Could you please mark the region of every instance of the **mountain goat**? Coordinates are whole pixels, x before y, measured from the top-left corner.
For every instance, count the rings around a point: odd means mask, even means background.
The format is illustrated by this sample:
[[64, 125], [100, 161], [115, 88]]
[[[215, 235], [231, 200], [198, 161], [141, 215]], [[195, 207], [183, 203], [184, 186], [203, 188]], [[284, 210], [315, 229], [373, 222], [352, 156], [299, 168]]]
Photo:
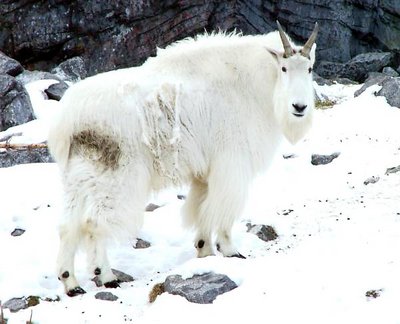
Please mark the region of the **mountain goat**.
[[249, 185], [256, 175], [267, 168], [277, 146], [283, 137], [294, 143], [304, 136], [311, 124], [314, 105], [314, 96], [311, 71], [315, 60], [317, 25], [304, 47], [293, 45], [278, 23], [278, 31], [256, 36], [216, 33], [183, 40], [158, 51], [157, 56], [148, 59], [142, 66], [103, 73], [86, 79], [70, 87], [61, 100], [62, 108], [50, 131], [48, 142], [51, 152], [59, 164], [65, 193], [64, 215], [66, 219], [60, 227], [60, 244], [57, 265], [58, 275], [69, 297], [85, 293], [76, 280], [74, 273], [74, 260], [77, 249], [81, 243], [86, 247], [90, 269], [106, 287], [118, 287], [118, 282], [110, 267], [106, 250], [106, 239], [126, 232], [133, 236], [143, 223], [144, 208], [151, 192], [172, 185], [190, 184], [190, 189], [183, 210], [186, 224], [196, 228], [195, 243], [199, 257], [215, 254], [214, 246], [222, 255], [242, 257], [232, 242], [231, 231], [234, 222], [241, 213], [244, 206]]

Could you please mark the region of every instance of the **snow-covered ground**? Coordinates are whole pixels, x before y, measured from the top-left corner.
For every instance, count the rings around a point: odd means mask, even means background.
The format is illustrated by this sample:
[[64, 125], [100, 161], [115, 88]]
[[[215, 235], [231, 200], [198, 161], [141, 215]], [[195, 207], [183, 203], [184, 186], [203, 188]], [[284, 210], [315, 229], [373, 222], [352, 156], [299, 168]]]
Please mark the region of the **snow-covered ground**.
[[[268, 172], [254, 183], [246, 210], [234, 229], [235, 239], [240, 251], [247, 259], [212, 257], [197, 259], [192, 240], [194, 234], [182, 229], [179, 209], [183, 203], [172, 190], [151, 200], [164, 206], [152, 212], [147, 212], [140, 237], [152, 243], [148, 249], [133, 249], [129, 243], [117, 243], [109, 248], [112, 266], [133, 276], [136, 281], [122, 284], [118, 289], [97, 288], [86, 271], [84, 255], [80, 253], [76, 262], [77, 276], [87, 294], [72, 298], [66, 296], [54, 270], [58, 243], [57, 224], [60, 213], [61, 187], [56, 164], [32, 164], [0, 169], [0, 299], [3, 303], [14, 297], [37, 296], [42, 298], [39, 305], [14, 313], [4, 308], [4, 316], [10, 323], [24, 323], [32, 317], [32, 323], [215, 323], [219, 321], [241, 323], [400, 323], [399, 303], [400, 295], [400, 173], [384, 174], [388, 168], [400, 165], [400, 109], [389, 107], [384, 98], [373, 96], [373, 86], [358, 98], [352, 98], [359, 86], [334, 85], [316, 88], [319, 92], [338, 102], [332, 109], [317, 110], [314, 128], [303, 141], [295, 147], [284, 145]], [[168, 274], [180, 274], [186, 277], [208, 271], [226, 274], [238, 284], [238, 288], [219, 296], [211, 305], [192, 304], [182, 297], [165, 293], [149, 304], [148, 295], [155, 283], [163, 282]], [[30, 93], [39, 119], [7, 132], [24, 132], [15, 140], [25, 142], [41, 142], [45, 137], [49, 117], [58, 105], [56, 101], [43, 101], [39, 90], [49, 85], [43, 82], [30, 85]], [[276, 241], [265, 242], [247, 231], [247, 223], [272, 225], [280, 236]], [[340, 151], [339, 157], [329, 164], [317, 166], [311, 164], [311, 153], [329, 154]], [[110, 291], [120, 298], [113, 302], [94, 299], [98, 291]], [[17, 237], [10, 235], [15, 228], [25, 229], [25, 233]], [[373, 176], [380, 178], [377, 183], [365, 185], [364, 181]], [[281, 154], [295, 154], [292, 158], [284, 159]], [[370, 291], [374, 291], [376, 298], [370, 296]]]

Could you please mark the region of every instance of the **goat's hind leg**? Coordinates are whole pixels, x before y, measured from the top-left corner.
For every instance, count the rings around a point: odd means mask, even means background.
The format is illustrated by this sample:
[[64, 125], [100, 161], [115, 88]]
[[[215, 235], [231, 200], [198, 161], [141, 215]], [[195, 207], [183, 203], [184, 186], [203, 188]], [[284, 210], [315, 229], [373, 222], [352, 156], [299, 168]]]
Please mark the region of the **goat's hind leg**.
[[107, 254], [105, 238], [100, 234], [96, 230], [96, 225], [89, 221], [86, 225], [85, 234], [85, 243], [87, 251], [88, 259], [88, 263], [89, 271], [93, 273], [98, 280], [97, 280], [96, 284], [103, 285], [107, 288], [115, 288], [119, 287], [119, 282], [117, 278], [113, 273], [109, 262]]
[[63, 284], [67, 295], [71, 297], [86, 293], [79, 285], [76, 279], [74, 271], [74, 264], [75, 256], [78, 246], [80, 242], [80, 232], [78, 227], [73, 224], [65, 224], [60, 227], [60, 243], [57, 261], [57, 268], [58, 278]]

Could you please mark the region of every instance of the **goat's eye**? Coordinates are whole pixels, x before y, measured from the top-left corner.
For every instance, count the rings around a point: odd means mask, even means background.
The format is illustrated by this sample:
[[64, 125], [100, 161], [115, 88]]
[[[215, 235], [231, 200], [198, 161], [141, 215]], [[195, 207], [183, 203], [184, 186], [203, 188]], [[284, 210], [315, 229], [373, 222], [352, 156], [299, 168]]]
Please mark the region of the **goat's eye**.
[[284, 72], [288, 72], [287, 71], [286, 67], [282, 67], [282, 71]]
[[312, 72], [312, 68], [310, 67], [308, 70], [309, 74], [310, 73]]

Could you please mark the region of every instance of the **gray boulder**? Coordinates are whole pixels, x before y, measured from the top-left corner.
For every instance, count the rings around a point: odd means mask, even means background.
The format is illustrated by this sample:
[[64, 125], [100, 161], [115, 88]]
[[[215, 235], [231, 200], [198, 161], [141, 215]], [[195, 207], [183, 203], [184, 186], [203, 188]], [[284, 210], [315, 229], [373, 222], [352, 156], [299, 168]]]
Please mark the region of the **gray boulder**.
[[276, 29], [277, 18], [296, 42], [305, 42], [317, 20], [321, 27], [317, 42], [317, 63], [321, 60], [344, 63], [358, 54], [376, 51], [388, 51], [395, 52], [400, 49], [400, 1], [390, 0], [381, 1], [373, 0], [345, 0], [329, 1], [325, 0], [303, 1], [296, 0], [278, 1], [147, 1], [118, 0], [112, 1], [53, 1], [49, 7], [48, 1], [34, 0], [2, 1], [0, 8], [0, 47], [7, 55], [11, 55], [24, 65], [29, 65], [31, 69], [49, 70], [67, 58], [79, 56], [86, 61], [89, 75], [121, 67], [135, 66], [142, 63], [146, 58], [155, 53], [156, 47], [164, 47], [173, 41], [200, 33], [206, 30], [241, 30], [245, 34], [264, 33]]
[[56, 68], [52, 69], [51, 73], [58, 75], [62, 80], [67, 81], [76, 82], [87, 77], [87, 70], [84, 61], [81, 57], [75, 57], [67, 60], [58, 65]]
[[359, 82], [363, 82], [367, 79], [370, 72], [381, 72], [384, 68], [389, 66], [394, 63], [395, 55], [389, 52], [373, 52], [367, 53], [360, 54], [345, 63], [339, 63], [326, 61], [322, 61], [318, 66], [316, 70], [321, 77], [328, 78], [345, 78]]
[[9, 57], [2, 52], [0, 50], [0, 75], [3, 74], [7, 74], [11, 76], [15, 76], [19, 74], [24, 70], [21, 64], [17, 61]]
[[39, 148], [37, 149], [23, 149], [13, 150], [15, 149], [0, 150], [0, 168], [9, 167], [20, 164], [35, 163], [43, 163], [54, 162], [54, 161], [47, 148]]
[[209, 272], [201, 275], [194, 275], [192, 278], [184, 279], [179, 275], [172, 275], [167, 277], [164, 284], [164, 290], [170, 294], [179, 295], [186, 298], [189, 302], [203, 304], [209, 304], [213, 302], [217, 296], [237, 288], [237, 285], [228, 277], [226, 275]]
[[382, 68], [382, 73], [388, 76], [394, 77], [398, 77], [400, 76], [399, 74], [396, 70], [389, 66]]
[[381, 72], [384, 67], [388, 66], [393, 63], [394, 58], [394, 54], [387, 52], [381, 53], [366, 53], [360, 54], [356, 56], [345, 64], [342, 72], [342, 76], [359, 82], [364, 82], [367, 78], [369, 72]]
[[400, 77], [392, 77], [386, 74], [382, 73], [370, 73], [368, 78], [360, 89], [355, 92], [354, 95], [356, 97], [358, 96], [371, 86], [376, 85], [381, 86], [381, 89], [374, 94], [377, 96], [381, 96], [385, 97], [388, 104], [394, 107], [400, 108], [400, 95], [399, 97], [400, 89]]
[[40, 298], [36, 296], [27, 296], [29, 297], [13, 298], [5, 302], [1, 307], [6, 308], [10, 310], [10, 312], [14, 312], [14, 313], [26, 308], [35, 306], [39, 304], [40, 302]]
[[19, 125], [25, 123], [34, 119], [34, 113], [29, 96], [23, 85], [13, 77], [4, 73], [3, 75], [0, 75], [0, 131], [4, 131], [10, 127]]
[[382, 88], [377, 93], [378, 96], [383, 96], [387, 99], [388, 104], [394, 107], [400, 108], [400, 77], [395, 77], [397, 78], [391, 78], [387, 79], [382, 82]]
[[356, 91], [355, 90], [354, 96], [356, 97], [360, 95], [368, 88], [373, 85], [382, 85], [382, 84], [384, 81], [389, 79], [392, 78], [392, 77], [382, 73], [376, 72], [372, 72], [371, 74], [370, 72], [368, 77], [361, 88]]

